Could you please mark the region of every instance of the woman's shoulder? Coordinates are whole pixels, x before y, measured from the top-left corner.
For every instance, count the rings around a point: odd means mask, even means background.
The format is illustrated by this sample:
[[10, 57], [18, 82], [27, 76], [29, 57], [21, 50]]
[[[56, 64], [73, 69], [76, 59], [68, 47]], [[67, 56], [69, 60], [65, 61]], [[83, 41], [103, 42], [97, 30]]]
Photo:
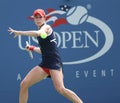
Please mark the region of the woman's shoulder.
[[42, 28], [46, 31], [46, 33], [50, 35], [51, 34], [53, 30], [51, 26], [49, 24], [45, 24]]
[[48, 24], [44, 24], [44, 26], [42, 27], [47, 28], [53, 28]]

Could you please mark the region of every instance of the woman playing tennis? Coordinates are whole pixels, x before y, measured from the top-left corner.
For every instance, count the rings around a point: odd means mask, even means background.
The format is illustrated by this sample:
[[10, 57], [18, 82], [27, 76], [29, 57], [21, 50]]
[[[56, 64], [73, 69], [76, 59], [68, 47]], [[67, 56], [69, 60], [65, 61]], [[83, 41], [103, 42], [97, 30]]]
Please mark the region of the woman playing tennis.
[[[15, 36], [14, 37], [21, 35], [27, 36], [31, 36], [36, 37], [40, 46], [40, 47], [31, 46], [27, 47], [28, 49], [28, 50], [37, 52], [42, 54], [42, 62], [38, 65], [33, 68], [26, 76], [22, 81], [20, 85], [20, 92], [19, 99], [19, 103], [27, 103], [28, 99], [28, 91], [29, 87], [30, 87], [35, 84], [43, 80], [44, 78], [49, 76], [51, 78], [55, 88], [59, 93], [71, 101], [71, 102], [76, 103], [83, 103], [81, 99], [72, 91], [68, 89], [64, 86], [63, 75], [62, 68], [62, 64], [57, 47], [55, 36], [54, 37], [53, 31], [50, 25], [46, 24], [45, 15], [46, 17], [44, 10], [40, 9], [38, 9], [33, 12], [33, 18], [35, 23], [38, 28], [38, 30], [28, 31], [21, 31], [15, 30], [11, 28], [8, 29], [11, 35], [13, 32]], [[44, 33], [44, 38], [42, 38], [42, 36]]]

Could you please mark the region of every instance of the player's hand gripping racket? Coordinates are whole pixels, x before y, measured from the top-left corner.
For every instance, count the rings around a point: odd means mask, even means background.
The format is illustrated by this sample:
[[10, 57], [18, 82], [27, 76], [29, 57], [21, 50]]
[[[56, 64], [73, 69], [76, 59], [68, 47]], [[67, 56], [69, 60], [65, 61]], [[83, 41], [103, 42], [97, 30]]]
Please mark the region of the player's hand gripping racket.
[[30, 45], [29, 44], [27, 40], [26, 42], [26, 48], [28, 52], [31, 59], [33, 59], [33, 56], [32, 51], [31, 51], [28, 49]]

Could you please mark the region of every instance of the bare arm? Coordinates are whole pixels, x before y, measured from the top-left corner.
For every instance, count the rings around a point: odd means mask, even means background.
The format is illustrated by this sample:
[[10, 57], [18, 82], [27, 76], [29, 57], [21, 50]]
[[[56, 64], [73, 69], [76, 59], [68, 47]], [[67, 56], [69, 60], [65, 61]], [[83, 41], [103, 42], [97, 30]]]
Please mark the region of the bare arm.
[[41, 34], [41, 32], [33, 30], [29, 31], [17, 31], [15, 32], [21, 35], [28, 36], [30, 36], [36, 37], [40, 34], [39, 33]]
[[14, 33], [16, 35], [14, 37], [21, 35], [26, 36], [31, 36], [35, 37], [39, 36], [42, 32], [46, 32], [43, 30], [37, 30], [39, 31], [35, 30], [25, 31], [21, 31], [15, 30], [11, 28], [10, 28], [7, 30], [11, 33], [10, 34]]
[[41, 54], [41, 49], [38, 47], [31, 45], [26, 45], [26, 47], [25, 47], [27, 51], [32, 51], [33, 53], [33, 51], [38, 53]]
[[31, 36], [35, 37], [39, 36], [43, 33], [46, 32], [44, 33], [49, 34], [52, 30], [50, 26], [48, 25], [46, 25], [39, 30], [35, 30], [25, 31], [21, 31], [15, 30], [9, 27], [8, 32], [9, 30], [10, 34], [14, 33], [16, 35], [13, 37], [16, 37], [20, 35], [27, 36]]
[[41, 54], [41, 49], [39, 47], [35, 47], [34, 50], [34, 52], [36, 52], [40, 54]]

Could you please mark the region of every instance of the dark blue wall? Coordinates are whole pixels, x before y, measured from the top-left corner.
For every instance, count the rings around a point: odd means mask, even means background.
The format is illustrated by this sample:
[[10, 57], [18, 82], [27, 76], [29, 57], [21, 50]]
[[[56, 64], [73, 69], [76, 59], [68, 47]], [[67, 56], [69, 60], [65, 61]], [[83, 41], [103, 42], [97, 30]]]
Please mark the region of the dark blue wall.
[[[66, 86], [74, 91], [82, 98], [85, 103], [120, 103], [119, 93], [120, 87], [120, 55], [119, 57], [120, 50], [119, 21], [120, 15], [119, 11], [120, 7], [119, 5], [120, 1], [118, 0], [71, 0], [11, 0], [2, 0], [0, 3], [0, 103], [18, 103], [19, 91], [19, 85], [21, 81], [29, 71], [33, 67], [38, 64], [41, 60], [40, 55], [33, 53], [35, 59], [31, 60], [28, 54], [24, 49], [26, 40], [29, 40], [31, 44], [36, 45], [36, 41], [32, 38], [24, 37], [13, 38], [13, 35], [9, 35], [8, 30], [7, 32], [8, 26], [18, 30], [28, 30], [37, 29], [32, 21], [26, 18], [31, 15], [34, 10], [38, 8], [43, 8], [46, 12], [46, 14], [51, 14], [46, 10], [51, 9], [57, 12], [59, 11], [64, 14], [58, 14], [54, 13], [51, 18], [55, 16], [59, 21], [62, 17], [66, 22], [63, 24], [58, 25], [55, 27], [53, 27], [57, 37], [59, 50], [64, 64], [65, 84]], [[69, 101], [60, 95], [54, 90], [53, 85], [50, 79], [45, 79], [45, 80], [37, 84], [30, 88], [29, 93], [29, 103], [65, 103], [69, 103]], [[65, 5], [67, 5], [67, 10], [63, 8], [65, 11], [60, 10]], [[54, 22], [48, 22], [51, 26]], [[83, 23], [79, 23], [84, 19], [85, 19]], [[71, 12], [69, 11], [75, 9]]]

